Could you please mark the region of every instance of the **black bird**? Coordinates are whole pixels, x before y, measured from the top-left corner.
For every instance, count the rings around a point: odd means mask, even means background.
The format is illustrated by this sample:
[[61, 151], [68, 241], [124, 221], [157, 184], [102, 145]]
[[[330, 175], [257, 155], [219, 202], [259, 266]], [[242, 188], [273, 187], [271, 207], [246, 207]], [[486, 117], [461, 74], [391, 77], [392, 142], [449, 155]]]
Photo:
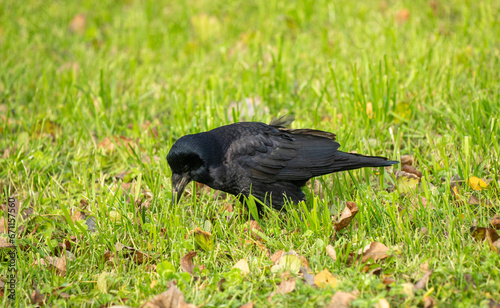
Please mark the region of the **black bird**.
[[305, 196], [301, 189], [310, 178], [341, 171], [367, 167], [391, 166], [399, 161], [390, 161], [383, 157], [366, 156], [338, 151], [340, 144], [335, 141], [335, 134], [311, 129], [293, 129], [285, 128], [293, 121], [293, 117], [282, 117], [271, 121], [269, 125], [258, 122], [240, 122], [216, 128], [207, 132], [183, 136], [174, 143], [167, 157], [172, 173], [172, 202], [178, 202], [187, 184], [192, 180], [216, 189], [238, 196], [243, 200], [242, 196], [248, 197], [250, 193], [255, 197], [277, 209], [281, 209], [284, 204], [284, 196], [294, 202], [304, 200]]

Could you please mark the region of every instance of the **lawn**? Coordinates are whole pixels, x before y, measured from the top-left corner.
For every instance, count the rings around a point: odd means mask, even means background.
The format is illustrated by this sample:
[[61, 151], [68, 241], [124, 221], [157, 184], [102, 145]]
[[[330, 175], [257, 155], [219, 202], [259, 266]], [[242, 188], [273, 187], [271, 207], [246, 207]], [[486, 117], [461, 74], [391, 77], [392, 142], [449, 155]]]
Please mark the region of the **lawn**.
[[[500, 220], [491, 219], [500, 212], [500, 115], [500, 1], [308, 1], [153, 1], [6, 1], [0, 3], [0, 204], [20, 213], [0, 220], [1, 306], [107, 307], [114, 305], [141, 306], [157, 295], [180, 297], [199, 307], [322, 307], [344, 298], [353, 307], [500, 307], [500, 243], [497, 239]], [[235, 198], [192, 183], [175, 209], [171, 203], [171, 173], [166, 157], [172, 144], [182, 136], [239, 121], [269, 122], [274, 116], [295, 115], [294, 128], [315, 128], [335, 133], [343, 151], [382, 156], [406, 162], [391, 168], [368, 168], [319, 177], [306, 188], [307, 202], [286, 205], [286, 211], [267, 210], [259, 221], [249, 222], [249, 211]], [[17, 226], [6, 228], [10, 218], [15, 218]], [[13, 233], [16, 249], [8, 241]], [[373, 248], [358, 256], [365, 246]]]

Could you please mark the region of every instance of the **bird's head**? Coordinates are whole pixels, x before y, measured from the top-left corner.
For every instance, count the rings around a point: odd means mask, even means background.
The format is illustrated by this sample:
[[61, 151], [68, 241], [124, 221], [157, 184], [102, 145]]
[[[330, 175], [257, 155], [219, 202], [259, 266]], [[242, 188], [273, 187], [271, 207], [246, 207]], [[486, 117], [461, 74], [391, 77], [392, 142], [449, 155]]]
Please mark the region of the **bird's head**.
[[188, 135], [182, 137], [175, 142], [167, 156], [167, 160], [172, 172], [172, 201], [175, 205], [179, 200], [185, 188], [190, 181], [194, 181], [207, 184], [210, 180], [209, 169], [213, 154], [211, 151], [212, 146], [205, 133], [200, 134]]

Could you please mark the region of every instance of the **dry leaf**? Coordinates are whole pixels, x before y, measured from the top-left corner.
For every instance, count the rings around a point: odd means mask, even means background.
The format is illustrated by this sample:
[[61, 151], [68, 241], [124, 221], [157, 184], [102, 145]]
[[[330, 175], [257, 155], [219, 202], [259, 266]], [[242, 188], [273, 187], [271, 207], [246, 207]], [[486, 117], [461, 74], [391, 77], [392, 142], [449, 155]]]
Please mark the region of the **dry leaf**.
[[499, 236], [496, 230], [492, 228], [487, 228], [486, 233], [486, 238], [491, 251], [499, 253], [500, 243]]
[[408, 21], [410, 17], [410, 11], [407, 9], [402, 9], [397, 12], [395, 17], [396, 21], [400, 23], [404, 23]]
[[0, 249], [9, 248], [14, 248], [17, 247], [13, 244], [9, 242], [2, 237], [0, 237]]
[[43, 306], [45, 299], [45, 295], [41, 293], [41, 292], [39, 289], [35, 288], [31, 295], [31, 302], [34, 306], [35, 305]]
[[337, 279], [326, 269], [325, 269], [315, 275], [314, 278], [314, 282], [319, 288], [323, 288], [328, 286], [335, 287], [337, 283]]
[[328, 308], [346, 308], [350, 307], [350, 302], [355, 299], [356, 299], [356, 296], [350, 293], [339, 291], [337, 291], [332, 297], [330, 303], [325, 307]]
[[385, 298], [381, 298], [375, 305], [375, 308], [390, 308], [390, 304], [389, 303]]
[[417, 175], [403, 171], [396, 170], [395, 173], [397, 185], [401, 193], [406, 193], [410, 192], [415, 191], [418, 186], [420, 182], [420, 178]]
[[333, 246], [329, 245], [326, 246], [326, 251], [329, 257], [334, 261], [338, 260], [337, 259], [336, 252]]
[[243, 276], [245, 276], [250, 273], [250, 271], [248, 263], [245, 258], [240, 260], [231, 268], [236, 268], [240, 269]]
[[141, 308], [196, 308], [196, 305], [186, 303], [184, 297], [183, 293], [177, 288], [177, 286], [171, 283], [167, 291], [157, 295], [148, 302], [142, 305]]
[[74, 16], [70, 23], [69, 27], [71, 31], [79, 34], [83, 34], [85, 30], [86, 22], [86, 16], [83, 14], [78, 14]]
[[61, 276], [65, 276], [67, 270], [66, 263], [66, 258], [64, 257], [53, 257], [49, 256], [47, 257], [39, 260], [41, 261], [35, 261], [35, 265], [47, 266], [47, 267], [56, 269], [56, 273]]
[[433, 270], [428, 270], [419, 281], [414, 285], [414, 289], [415, 291], [421, 289], [425, 288], [433, 272]]
[[497, 230], [500, 229], [500, 218], [498, 214], [494, 215], [490, 220], [490, 223], [491, 227], [497, 229]]
[[419, 179], [420, 178], [422, 177], [422, 172], [419, 171], [414, 167], [410, 165], [402, 165], [401, 167], [401, 171], [416, 175]]
[[192, 235], [194, 236], [195, 241], [197, 248], [199, 248], [205, 251], [209, 251], [213, 249], [214, 243], [211, 233], [204, 231], [199, 228], [195, 228], [197, 229], [192, 230], [187, 234], [186, 238], [187, 238]]
[[384, 285], [388, 286], [393, 283], [395, 282], [395, 280], [389, 277], [385, 277], [382, 282]]
[[413, 165], [413, 158], [409, 155], [404, 155], [400, 157], [400, 162], [401, 166], [408, 165], [410, 166]]
[[361, 262], [364, 263], [371, 259], [375, 262], [386, 258], [390, 256], [386, 253], [389, 251], [389, 248], [383, 244], [376, 242], [372, 242], [372, 243], [366, 246], [360, 251], [357, 253], [363, 255]]
[[102, 149], [106, 152], [112, 152], [116, 149], [117, 145], [121, 146], [132, 154], [132, 150], [130, 149], [135, 147], [135, 142], [131, 139], [127, 137], [123, 136], [115, 136], [113, 137], [107, 137], [105, 138], [99, 143], [98, 148]]
[[282, 280], [282, 281], [278, 287], [278, 293], [283, 294], [289, 293], [295, 290], [296, 284], [295, 279], [292, 279], [288, 280]]
[[435, 301], [432, 297], [428, 296], [425, 296], [423, 300], [424, 308], [431, 308], [435, 306]]
[[373, 104], [371, 102], [367, 102], [366, 105], [366, 112], [367, 116], [369, 119], [373, 119], [374, 115], [373, 110]]
[[252, 308], [254, 307], [253, 302], [249, 301], [251, 302], [249, 302], [245, 304], [240, 306], [239, 308]]
[[285, 252], [284, 250], [280, 250], [280, 251], [275, 252], [270, 258], [273, 263], [273, 264], [277, 264], [279, 260], [280, 260], [282, 256]]
[[247, 234], [251, 234], [249, 235], [254, 239], [258, 241], [262, 240], [263, 239], [259, 236], [258, 232], [263, 232], [262, 228], [260, 226], [257, 221], [253, 220], [250, 220], [244, 224], [245, 226], [243, 231]]
[[192, 252], [189, 252], [181, 258], [180, 263], [181, 267], [184, 271], [190, 273], [188, 274], [193, 274], [194, 266], [193, 262], [192, 264], [192, 260], [196, 255], [197, 253], [194, 251], [190, 251]]
[[348, 201], [343, 211], [340, 216], [339, 220], [334, 226], [335, 231], [339, 231], [343, 229], [349, 225], [351, 221], [358, 212], [359, 211], [357, 207], [356, 203], [352, 202], [353, 201]]
[[488, 186], [488, 185], [484, 180], [477, 177], [470, 177], [468, 181], [470, 187], [475, 190], [480, 191], [487, 188]]
[[123, 257], [127, 258], [131, 258], [134, 262], [138, 264], [142, 264], [147, 262], [151, 259], [149, 255], [133, 247], [124, 245], [118, 242], [114, 245], [117, 252], [123, 251]]

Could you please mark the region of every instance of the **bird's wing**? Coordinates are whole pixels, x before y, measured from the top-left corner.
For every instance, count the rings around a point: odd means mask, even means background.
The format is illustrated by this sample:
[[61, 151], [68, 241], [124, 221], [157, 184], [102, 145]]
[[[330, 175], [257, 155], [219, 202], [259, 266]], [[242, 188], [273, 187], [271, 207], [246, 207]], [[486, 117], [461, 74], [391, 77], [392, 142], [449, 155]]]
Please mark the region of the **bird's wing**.
[[331, 164], [334, 153], [340, 145], [334, 141], [336, 135], [326, 132], [308, 129], [301, 129], [293, 130], [280, 127], [262, 125], [254, 128], [252, 134], [245, 134], [233, 141], [228, 151], [230, 161], [235, 163], [249, 172], [250, 177], [263, 183], [272, 183], [278, 181], [305, 181], [312, 177], [323, 173], [325, 165]]

